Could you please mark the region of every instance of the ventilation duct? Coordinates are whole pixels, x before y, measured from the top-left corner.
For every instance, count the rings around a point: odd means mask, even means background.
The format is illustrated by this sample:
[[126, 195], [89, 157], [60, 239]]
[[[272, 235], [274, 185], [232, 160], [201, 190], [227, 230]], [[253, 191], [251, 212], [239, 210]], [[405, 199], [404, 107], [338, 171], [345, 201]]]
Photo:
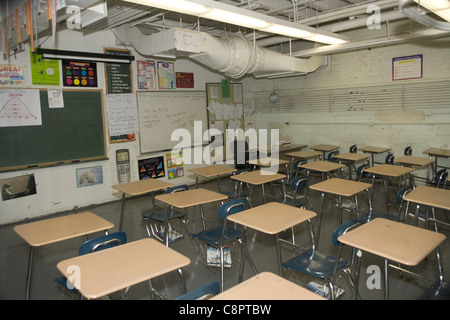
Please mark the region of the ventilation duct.
[[133, 36], [138, 30], [134, 27], [132, 33], [124, 36], [127, 42], [139, 44], [140, 48], [134, 45], [140, 54], [150, 56], [168, 58], [187, 57], [210, 68], [218, 71], [232, 78], [238, 78], [250, 74], [257, 78], [262, 77], [270, 77], [309, 73], [326, 64], [326, 56], [317, 56], [306, 59], [291, 57], [259, 46], [242, 35], [238, 34], [220, 38], [212, 36], [203, 32], [174, 28], [150, 35], [144, 43], [142, 35]]

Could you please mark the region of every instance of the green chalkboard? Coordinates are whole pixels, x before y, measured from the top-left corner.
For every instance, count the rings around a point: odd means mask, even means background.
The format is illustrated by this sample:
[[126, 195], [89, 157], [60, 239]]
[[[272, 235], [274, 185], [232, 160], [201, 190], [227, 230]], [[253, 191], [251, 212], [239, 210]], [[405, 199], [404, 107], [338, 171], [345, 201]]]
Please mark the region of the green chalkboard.
[[0, 127], [0, 145], [3, 149], [0, 153], [0, 171], [12, 170], [61, 164], [106, 158], [104, 118], [102, 95], [102, 90], [63, 90], [64, 108], [49, 108], [47, 90], [40, 90], [40, 98], [42, 125], [32, 126]]

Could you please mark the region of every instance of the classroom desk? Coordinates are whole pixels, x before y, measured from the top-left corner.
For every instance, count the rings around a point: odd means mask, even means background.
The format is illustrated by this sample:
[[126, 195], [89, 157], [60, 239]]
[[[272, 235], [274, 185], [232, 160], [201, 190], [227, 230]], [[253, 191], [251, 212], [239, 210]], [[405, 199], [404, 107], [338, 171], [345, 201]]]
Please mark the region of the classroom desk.
[[359, 148], [359, 151], [361, 151], [364, 153], [370, 153], [371, 155], [371, 166], [374, 166], [374, 154], [378, 154], [390, 151], [391, 149], [392, 148], [385, 147], [367, 146], [369, 147], [365, 147]]
[[[412, 173], [415, 171], [415, 168], [398, 166], [398, 165], [385, 164], [381, 164], [376, 166], [365, 169], [364, 171], [372, 175], [372, 185], [374, 185], [375, 177], [378, 176], [384, 179], [385, 183], [386, 196], [386, 200], [387, 208], [389, 208], [388, 186], [389, 182], [389, 178], [399, 178], [406, 175], [410, 174], [410, 182], [411, 186], [414, 186], [414, 177]], [[372, 198], [373, 200], [373, 193]]]
[[311, 171], [318, 172], [322, 174], [322, 180], [324, 180], [325, 173], [326, 174], [327, 174], [340, 170], [345, 167], [345, 165], [337, 163], [326, 161], [321, 160], [319, 161], [315, 161], [310, 163], [306, 163], [299, 166], [301, 168], [303, 168], [307, 170], [308, 177]]
[[227, 220], [244, 226], [244, 239], [242, 245], [242, 254], [240, 270], [239, 281], [242, 281], [246, 248], [247, 228], [249, 228], [268, 234], [276, 236], [277, 254], [280, 276], [281, 274], [281, 255], [279, 233], [306, 221], [309, 221], [312, 234], [312, 225], [310, 219], [316, 216], [315, 212], [276, 202], [270, 202], [230, 215]]
[[265, 168], [276, 167], [277, 170], [272, 172], [278, 172], [279, 168], [280, 165], [284, 165], [286, 169], [287, 180], [289, 181], [290, 175], [289, 165], [290, 161], [288, 160], [281, 159], [277, 158], [273, 158], [268, 157], [266, 158], [255, 159], [249, 160], [246, 162], [255, 167], [260, 167]]
[[190, 263], [190, 259], [174, 250], [165, 246], [156, 240], [150, 238], [146, 238], [138, 241], [131, 242], [107, 249], [61, 261], [56, 265], [60, 272], [69, 279], [74, 278], [70, 266], [77, 266], [79, 273], [79, 284], [73, 283], [83, 296], [89, 299], [96, 299], [131, 286], [167, 273], [176, 270], [179, 272], [182, 288], [182, 293], [186, 292], [182, 268]]
[[[450, 158], [450, 150], [446, 149], [434, 148], [430, 148], [428, 149], [423, 151], [424, 154], [428, 154], [430, 158], [434, 157], [435, 158], [435, 162], [434, 167], [435, 171], [434, 174], [436, 174], [438, 168], [438, 158]], [[439, 166], [439, 167], [449, 169], [449, 167]]]
[[26, 298], [28, 301], [30, 294], [30, 288], [32, 272], [33, 258], [34, 248], [49, 244], [54, 243], [89, 234], [101, 231], [105, 231], [112, 228], [114, 225], [108, 221], [90, 212], [84, 212], [75, 214], [38, 221], [20, 225], [14, 227], [14, 231], [22, 237], [30, 246], [26, 287]]
[[[227, 200], [228, 198], [226, 195], [216, 192], [202, 188], [198, 188], [196, 189], [192, 189], [176, 193], [168, 194], [164, 194], [156, 196], [156, 199], [165, 203], [170, 206], [175, 207], [180, 209], [184, 209], [195, 206], [200, 206], [200, 210], [202, 219], [203, 230], [206, 228], [205, 221], [203, 205], [208, 203]], [[167, 237], [166, 227], [165, 232], [166, 246], [168, 241]], [[167, 211], [167, 215], [170, 209], [168, 206]]]
[[[421, 228], [390, 220], [377, 218], [352, 230], [338, 238], [341, 243], [369, 253], [377, 255], [385, 259], [385, 298], [389, 299], [388, 272], [388, 260], [409, 266], [415, 266], [419, 263], [441, 244], [447, 237], [442, 234]], [[359, 270], [361, 255], [357, 254], [358, 260], [356, 271], [359, 275]], [[354, 295], [356, 297], [358, 281], [356, 276], [356, 281]]]
[[[285, 174], [275, 173], [269, 171], [261, 170], [254, 170], [256, 171], [241, 173], [243, 174], [233, 176], [230, 178], [235, 180], [240, 181], [241, 184], [246, 183], [251, 186], [250, 195], [250, 200], [252, 195], [252, 190], [255, 185], [260, 185], [262, 189], [262, 199], [265, 204], [265, 191], [264, 184], [270, 182], [278, 180], [284, 180], [287, 176]], [[282, 181], [283, 191], [285, 195], [286, 190], [285, 189], [285, 185], [284, 181]]]
[[310, 186], [309, 189], [321, 192], [320, 213], [318, 222], [318, 226], [316, 234], [316, 242], [317, 248], [319, 243], [321, 226], [323, 218], [324, 202], [325, 194], [335, 195], [338, 196], [339, 206], [339, 223], [342, 224], [342, 197], [351, 197], [356, 196], [360, 193], [367, 191], [368, 195], [370, 211], [372, 207], [369, 191], [372, 187], [372, 185], [368, 183], [337, 178], [333, 178], [328, 180], [323, 181]]
[[326, 160], [326, 153], [329, 152], [337, 150], [341, 147], [339, 146], [324, 144], [318, 144], [320, 145], [311, 146], [310, 149], [312, 149], [316, 151], [321, 151], [323, 156], [322, 159], [322, 160]]
[[427, 167], [427, 174], [426, 181], [430, 180], [430, 175], [431, 171], [430, 170], [430, 166], [434, 166], [434, 160], [429, 158], [412, 156], [402, 156], [402, 157], [395, 159], [395, 162], [402, 164], [400, 165], [410, 166], [423, 167]]
[[[418, 218], [419, 209], [420, 205], [431, 207], [433, 215], [433, 218], [430, 220], [443, 224], [448, 225], [448, 223], [441, 222], [436, 220], [435, 216], [434, 209], [437, 208], [445, 210], [450, 210], [450, 190], [443, 189], [429, 186], [417, 186], [416, 188], [405, 195], [404, 199], [407, 203], [405, 212], [408, 212], [409, 204], [412, 203], [416, 203], [416, 222]], [[435, 226], [436, 232], [438, 228]]]
[[326, 299], [305, 288], [298, 285], [275, 274], [268, 272], [262, 272], [239, 284], [226, 290], [210, 299], [211, 300], [326, 300]]
[[188, 171], [195, 174], [196, 175], [195, 188], [197, 188], [198, 184], [199, 176], [201, 176], [205, 178], [217, 177], [217, 181], [219, 190], [220, 192], [220, 176], [223, 175], [230, 174], [236, 171], [237, 171], [237, 169], [227, 166], [219, 164], [212, 164], [214, 165], [210, 165], [196, 168], [190, 169]]
[[351, 170], [352, 165], [353, 165], [358, 162], [363, 161], [367, 161], [368, 157], [368, 155], [355, 153], [341, 153], [343, 154], [338, 154], [333, 156], [333, 158], [337, 159], [341, 162], [340, 163], [344, 162], [348, 167], [349, 173], [349, 177], [350, 181], [352, 179]]
[[114, 185], [113, 184], [112, 188], [122, 192], [121, 208], [120, 217], [119, 227], [119, 231], [122, 231], [124, 210], [125, 202], [126, 195], [133, 196], [137, 196], [146, 194], [150, 193], [152, 201], [153, 209], [154, 211], [155, 203], [154, 192], [166, 189], [173, 186], [173, 184], [159, 180], [155, 179], [146, 179], [142, 180], [120, 184]]

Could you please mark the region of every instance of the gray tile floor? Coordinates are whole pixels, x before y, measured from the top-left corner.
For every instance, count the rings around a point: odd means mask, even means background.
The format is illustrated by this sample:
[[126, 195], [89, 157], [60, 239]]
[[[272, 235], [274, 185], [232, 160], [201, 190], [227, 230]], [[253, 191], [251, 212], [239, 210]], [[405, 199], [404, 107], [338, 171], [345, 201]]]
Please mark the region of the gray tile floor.
[[[55, 265], [61, 260], [75, 256], [82, 240], [77, 238], [35, 249], [34, 267], [31, 288], [31, 300], [66, 300], [79, 299], [76, 295], [60, 289], [53, 280], [60, 275]], [[20, 300], [25, 298], [25, 285], [29, 250], [27, 244], [13, 230], [14, 224], [0, 226], [0, 300]], [[192, 290], [211, 281], [220, 281], [220, 269], [206, 267], [204, 262], [199, 259], [190, 240], [186, 237], [169, 245], [169, 246], [191, 258], [191, 264], [184, 268], [187, 289]], [[248, 249], [259, 272], [266, 271], [278, 273], [275, 242], [274, 236], [250, 231]], [[142, 214], [151, 209], [150, 197], [127, 198], [123, 230], [127, 233], [128, 241], [137, 240], [147, 236]], [[390, 270], [390, 300], [410, 300], [419, 299], [429, 283], [407, 277], [394, 270]], [[377, 289], [374, 275], [366, 270], [371, 266], [379, 266], [382, 275], [384, 263], [381, 258], [365, 253], [362, 260], [360, 282], [360, 295], [363, 300], [383, 300], [383, 276], [379, 279], [381, 287]], [[326, 197], [326, 204], [320, 242], [320, 250], [335, 254], [336, 249], [331, 242], [332, 231], [338, 226], [336, 199], [332, 197]], [[174, 272], [154, 279], [154, 287], [168, 299], [172, 299], [180, 295], [179, 276]], [[75, 212], [90, 211], [114, 223], [116, 231], [119, 222], [120, 202], [117, 201], [59, 214], [70, 214]], [[413, 270], [437, 280], [437, 269], [435, 256], [431, 255]], [[129, 299], [144, 300], [150, 297], [147, 283], [141, 283], [130, 288], [127, 294]], [[238, 283], [239, 261], [233, 260], [231, 268], [225, 270], [225, 289]], [[378, 183], [374, 191], [374, 210], [380, 212], [387, 212], [384, 192]], [[295, 228], [297, 242], [306, 247], [311, 247], [310, 234], [305, 224]], [[440, 247], [444, 270], [450, 270], [450, 255], [449, 238]], [[189, 209], [191, 232], [201, 229], [199, 210]], [[346, 276], [341, 276], [337, 282], [346, 292], [340, 299], [351, 300], [351, 291]], [[300, 284], [304, 284], [312, 280], [284, 271], [283, 276]], [[206, 216], [211, 220], [217, 219], [217, 204], [205, 205]], [[310, 191], [314, 211], [318, 212], [320, 196], [318, 192]], [[260, 188], [254, 187], [253, 205], [261, 204]], [[202, 182], [199, 186], [217, 191], [217, 181]], [[246, 262], [244, 279], [248, 279], [255, 274]], [[292, 251], [285, 247], [282, 252], [283, 261], [292, 256]], [[345, 221], [355, 216], [354, 213], [344, 212], [343, 217]], [[360, 205], [367, 210], [367, 203], [360, 198]], [[344, 256], [350, 256], [350, 248], [344, 248]], [[449, 236], [449, 229], [441, 228], [441, 232]], [[289, 238], [291, 232], [286, 232], [281, 236]], [[233, 257], [238, 251], [232, 247]], [[396, 208], [391, 208], [390, 213], [396, 213]], [[390, 200], [395, 203], [393, 193]], [[224, 186], [228, 180], [222, 179]], [[120, 298], [114, 294], [111, 298]], [[269, 188], [268, 193], [274, 192]], [[318, 221], [314, 221], [316, 227]]]

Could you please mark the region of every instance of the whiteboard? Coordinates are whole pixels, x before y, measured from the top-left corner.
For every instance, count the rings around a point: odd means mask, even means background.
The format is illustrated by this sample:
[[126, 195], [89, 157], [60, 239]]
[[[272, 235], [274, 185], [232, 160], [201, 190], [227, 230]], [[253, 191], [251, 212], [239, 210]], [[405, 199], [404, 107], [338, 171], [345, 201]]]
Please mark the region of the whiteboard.
[[181, 141], [171, 141], [172, 132], [176, 129], [183, 128], [187, 129], [190, 133], [192, 143], [194, 139], [194, 121], [202, 121], [202, 135], [208, 128], [206, 102], [206, 95], [205, 91], [139, 91], [136, 93], [137, 99], [139, 126], [139, 132], [141, 153], [147, 153], [166, 150], [170, 150]]

